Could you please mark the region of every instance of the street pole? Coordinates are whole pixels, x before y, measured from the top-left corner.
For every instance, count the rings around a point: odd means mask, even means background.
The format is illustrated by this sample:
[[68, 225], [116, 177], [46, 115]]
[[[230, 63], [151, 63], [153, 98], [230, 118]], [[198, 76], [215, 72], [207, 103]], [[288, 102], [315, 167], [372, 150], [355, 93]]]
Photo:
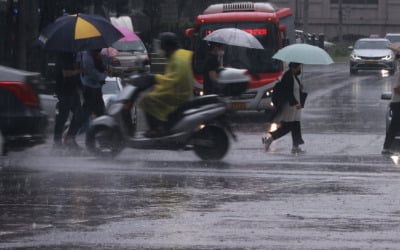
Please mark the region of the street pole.
[[342, 31], [343, 23], [343, 7], [342, 9], [343, 0], [338, 0], [338, 16], [339, 20], [337, 21], [339, 21], [338, 32], [338, 38], [339, 42], [342, 42], [343, 40], [343, 29]]
[[304, 0], [303, 13], [303, 30], [304, 32], [308, 32], [308, 23], [309, 7], [309, 0]]

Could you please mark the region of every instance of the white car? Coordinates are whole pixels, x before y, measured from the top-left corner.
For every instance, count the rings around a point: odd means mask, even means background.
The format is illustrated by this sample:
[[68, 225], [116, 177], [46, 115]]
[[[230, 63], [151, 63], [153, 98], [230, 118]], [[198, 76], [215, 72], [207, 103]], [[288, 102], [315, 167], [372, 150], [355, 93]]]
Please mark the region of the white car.
[[103, 99], [106, 109], [107, 108], [115, 101], [118, 94], [122, 89], [123, 87], [122, 83], [121, 78], [117, 77], [107, 77], [105, 81], [105, 83], [102, 87]]
[[350, 56], [350, 74], [355, 74], [359, 70], [380, 70], [384, 69], [389, 71], [390, 74], [394, 74], [397, 68], [396, 55], [392, 50], [388, 48], [390, 41], [384, 38], [363, 38], [356, 41]]

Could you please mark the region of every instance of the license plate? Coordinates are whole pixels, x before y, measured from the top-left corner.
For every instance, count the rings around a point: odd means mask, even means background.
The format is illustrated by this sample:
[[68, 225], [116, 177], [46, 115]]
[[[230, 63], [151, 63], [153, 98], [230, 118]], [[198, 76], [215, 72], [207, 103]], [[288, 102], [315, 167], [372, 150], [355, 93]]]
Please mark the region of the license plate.
[[246, 103], [231, 103], [231, 105], [230, 105], [232, 110], [245, 110], [246, 108]]
[[377, 61], [365, 61], [366, 64], [377, 64]]

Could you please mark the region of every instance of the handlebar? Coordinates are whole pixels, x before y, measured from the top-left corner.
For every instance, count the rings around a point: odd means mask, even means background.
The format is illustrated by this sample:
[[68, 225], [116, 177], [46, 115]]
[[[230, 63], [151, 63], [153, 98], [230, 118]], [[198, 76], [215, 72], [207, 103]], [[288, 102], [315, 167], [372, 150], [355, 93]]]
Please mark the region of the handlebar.
[[129, 84], [139, 88], [140, 90], [144, 90], [149, 88], [155, 85], [155, 83], [156, 83], [154, 74], [146, 73], [135, 73], [126, 78], [124, 78], [124, 82], [125, 84]]

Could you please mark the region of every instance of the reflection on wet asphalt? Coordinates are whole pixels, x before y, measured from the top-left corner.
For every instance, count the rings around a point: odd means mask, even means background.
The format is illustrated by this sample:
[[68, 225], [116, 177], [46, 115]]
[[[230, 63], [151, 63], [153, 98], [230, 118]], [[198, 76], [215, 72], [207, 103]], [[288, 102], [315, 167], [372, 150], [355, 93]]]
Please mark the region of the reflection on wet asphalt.
[[[400, 242], [399, 165], [392, 158], [380, 156], [384, 124], [371, 117], [370, 112], [384, 112], [386, 104], [372, 96], [382, 90], [375, 86], [375, 76], [362, 75], [353, 79], [335, 77], [332, 73], [326, 72], [332, 82], [311, 76], [309, 110], [304, 113], [304, 132], [307, 154], [299, 156], [290, 155], [290, 136], [273, 143], [271, 153], [264, 152], [260, 140], [264, 117], [252, 114], [244, 115], [245, 119], [234, 118], [239, 140], [232, 145], [230, 152], [222, 162], [201, 162], [190, 152], [146, 151], [127, 149], [115, 159], [98, 159], [85, 154], [77, 156], [51, 154], [50, 143], [0, 159], [0, 249], [195, 249], [398, 249]], [[334, 65], [338, 69], [348, 72], [346, 65]], [[358, 96], [365, 98], [360, 103]], [[359, 80], [360, 86], [354, 86]]]

